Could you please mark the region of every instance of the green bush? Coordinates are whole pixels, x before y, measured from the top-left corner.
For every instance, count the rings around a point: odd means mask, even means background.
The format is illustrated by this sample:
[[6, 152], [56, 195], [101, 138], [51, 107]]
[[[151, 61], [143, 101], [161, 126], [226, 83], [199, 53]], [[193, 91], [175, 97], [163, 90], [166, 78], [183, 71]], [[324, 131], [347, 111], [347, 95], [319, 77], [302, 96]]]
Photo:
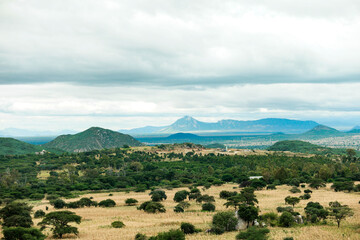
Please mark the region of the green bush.
[[272, 212], [268, 213], [266, 213], [260, 216], [260, 220], [264, 221], [266, 224], [273, 227], [277, 225], [278, 218], [279, 218], [277, 214]]
[[28, 197], [32, 200], [41, 200], [46, 196], [44, 194], [38, 193], [34, 193], [32, 194]]
[[126, 225], [121, 221], [115, 221], [111, 223], [111, 226], [114, 228], [122, 228]]
[[101, 203], [100, 201], [98, 205], [101, 207], [112, 207], [116, 206], [116, 204], [114, 200], [110, 199], [105, 199], [107, 200], [102, 200]]
[[293, 216], [290, 212], [283, 212], [279, 219], [279, 225], [283, 227], [290, 227], [295, 224], [295, 220]]
[[198, 231], [193, 224], [184, 222], [182, 222], [180, 227], [181, 231], [182, 231], [186, 234], [192, 234], [198, 232]]
[[65, 207], [66, 205], [65, 201], [61, 199], [57, 199], [53, 201], [50, 201], [50, 204], [54, 206], [55, 209], [61, 209]]
[[215, 211], [215, 205], [209, 202], [205, 203], [202, 205], [202, 210], [205, 211]]
[[185, 190], [181, 190], [183, 191], [179, 191], [175, 193], [173, 200], [176, 202], [180, 202], [185, 200], [189, 194], [189, 192]]
[[234, 231], [238, 222], [238, 220], [235, 216], [234, 212], [218, 212], [213, 216], [212, 225], [212, 229], [216, 228], [220, 228], [223, 229], [224, 233], [226, 231]]
[[37, 210], [34, 214], [34, 218], [41, 218], [45, 216], [45, 212], [42, 210]]
[[151, 192], [150, 192], [149, 196], [150, 194], [152, 201], [157, 202], [162, 201], [167, 199], [167, 195], [166, 195], [164, 190], [155, 190]]
[[277, 212], [281, 213], [286, 211], [289, 212], [294, 212], [293, 207], [288, 206], [290, 207], [280, 207], [280, 206], [276, 208]]
[[244, 232], [240, 232], [236, 237], [237, 240], [243, 239], [248, 240], [264, 240], [268, 239], [268, 238], [267, 234], [271, 231], [269, 229], [265, 228], [250, 227]]
[[4, 228], [3, 230], [4, 240], [44, 240], [46, 237], [39, 229], [35, 228], [12, 227], [11, 227], [9, 228]]
[[137, 233], [134, 240], [147, 240], [148, 239], [146, 235], [139, 233]]
[[158, 240], [185, 240], [185, 233], [178, 229], [179, 230], [177, 230], [172, 229], [167, 232], [163, 232], [158, 234], [155, 239]]
[[174, 207], [174, 212], [178, 213], [183, 212], [184, 212], [184, 210], [181, 206], [177, 205]]
[[148, 213], [155, 213], [159, 212], [161, 213], [166, 212], [166, 210], [162, 204], [157, 202], [148, 201], [143, 203], [138, 207], [138, 210], [143, 210]]
[[286, 237], [282, 240], [294, 240], [294, 238], [292, 237]]
[[224, 190], [220, 192], [219, 197], [222, 199], [228, 199], [230, 197], [237, 195], [237, 192], [236, 191], [232, 192]]
[[132, 206], [137, 204], [138, 202], [139, 201], [133, 198], [129, 198], [125, 200], [125, 204], [129, 206]]
[[295, 194], [296, 193], [301, 193], [301, 190], [296, 187], [294, 187], [288, 191], [290, 191], [290, 192]]

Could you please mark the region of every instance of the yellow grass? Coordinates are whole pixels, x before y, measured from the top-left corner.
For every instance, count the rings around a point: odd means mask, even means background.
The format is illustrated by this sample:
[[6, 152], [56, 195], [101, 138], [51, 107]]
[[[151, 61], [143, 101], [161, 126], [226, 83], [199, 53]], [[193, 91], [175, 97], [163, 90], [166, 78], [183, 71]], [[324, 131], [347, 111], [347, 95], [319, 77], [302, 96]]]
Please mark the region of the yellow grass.
[[[99, 201], [110, 198], [116, 201], [117, 205], [115, 208], [96, 208], [94, 207], [70, 210], [83, 217], [82, 223], [78, 226], [80, 234], [78, 239], [102, 239], [113, 240], [117, 239], [132, 240], [137, 233], [140, 232], [149, 236], [171, 229], [179, 228], [181, 222], [189, 222], [193, 224], [198, 228], [205, 230], [209, 228], [214, 213], [200, 212], [201, 206], [192, 201], [191, 206], [185, 213], [173, 213], [173, 207], [177, 204], [172, 200], [175, 192], [182, 189], [175, 189], [171, 190], [166, 190], [167, 200], [163, 202], [167, 210], [167, 213], [154, 214], [150, 214], [137, 210], [135, 206], [125, 206], [124, 200], [131, 197], [137, 199], [140, 203], [150, 199], [148, 192], [142, 193], [115, 193], [109, 198], [108, 193], [88, 194], [83, 197], [94, 197], [94, 200]], [[350, 206], [354, 211], [355, 215], [343, 222], [339, 230], [331, 220], [329, 225], [299, 227], [289, 228], [270, 228], [270, 239], [281, 240], [285, 237], [292, 236], [295, 240], [302, 239], [330, 240], [347, 239], [360, 239], [360, 213], [359, 194], [353, 193], [334, 192], [327, 185], [327, 188], [313, 191], [311, 200], [302, 200], [299, 204], [295, 206], [295, 210], [303, 214], [303, 209], [309, 201], [316, 201], [327, 206], [329, 202], [337, 200], [342, 203]], [[261, 213], [272, 212], [276, 212], [276, 207], [281, 206], [285, 206], [284, 198], [289, 195], [298, 196], [301, 194], [291, 194], [288, 190], [291, 188], [287, 186], [281, 186], [276, 190], [264, 190], [256, 192], [259, 202]], [[212, 187], [204, 193], [215, 196], [217, 212], [227, 210], [223, 205], [225, 201], [219, 198], [219, 192], [222, 190], [232, 190], [236, 185], [227, 184], [219, 187]], [[222, 235], [211, 235], [203, 232], [195, 235], [188, 235], [185, 239], [194, 240], [229, 239], [234, 240], [237, 232], [226, 233]], [[121, 229], [110, 228], [110, 223], [119, 219], [124, 222], [126, 226]], [[44, 200], [40, 203], [37, 203], [33, 210], [41, 209], [45, 210], [45, 206], [49, 206], [48, 202]], [[49, 212], [54, 210], [51, 206]]]

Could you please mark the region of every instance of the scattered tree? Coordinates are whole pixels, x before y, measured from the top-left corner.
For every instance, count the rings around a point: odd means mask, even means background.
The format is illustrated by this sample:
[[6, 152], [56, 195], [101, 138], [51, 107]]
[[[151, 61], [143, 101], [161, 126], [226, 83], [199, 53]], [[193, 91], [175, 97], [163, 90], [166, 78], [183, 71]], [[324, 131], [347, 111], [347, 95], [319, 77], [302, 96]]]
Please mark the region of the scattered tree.
[[330, 202], [329, 205], [330, 207], [328, 208], [329, 214], [332, 218], [333, 217], [336, 221], [339, 229], [341, 221], [347, 218], [348, 217], [353, 216], [354, 213], [353, 212], [351, 208], [350, 208], [346, 205], [342, 205], [338, 202], [337, 201], [333, 202]]
[[68, 224], [71, 223], [75, 223], [80, 224], [81, 220], [81, 217], [70, 211], [59, 211], [55, 212], [51, 212], [45, 215], [45, 216], [41, 222], [38, 224], [42, 226], [42, 230], [48, 226], [50, 227], [53, 233], [54, 237], [59, 238], [63, 238], [61, 237], [65, 234], [73, 234], [78, 235], [78, 229], [75, 227]]

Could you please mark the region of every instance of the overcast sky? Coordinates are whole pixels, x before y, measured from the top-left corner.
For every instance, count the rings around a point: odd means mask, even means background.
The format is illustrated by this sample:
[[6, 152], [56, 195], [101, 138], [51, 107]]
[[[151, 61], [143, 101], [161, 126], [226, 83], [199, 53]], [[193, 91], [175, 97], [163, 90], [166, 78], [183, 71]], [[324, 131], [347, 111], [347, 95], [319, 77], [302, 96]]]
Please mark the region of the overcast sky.
[[91, 126], [107, 127], [115, 130], [150, 125], [166, 125], [184, 115], [191, 115], [200, 120], [211, 121], [230, 118], [242, 120], [275, 117], [318, 121], [342, 129], [350, 128], [360, 123], [360, 0], [233, 0], [162, 0], [102, 0], [0, 0], [0, 129], [13, 127], [18, 128], [42, 130], [55, 130], [68, 129], [83, 130]]

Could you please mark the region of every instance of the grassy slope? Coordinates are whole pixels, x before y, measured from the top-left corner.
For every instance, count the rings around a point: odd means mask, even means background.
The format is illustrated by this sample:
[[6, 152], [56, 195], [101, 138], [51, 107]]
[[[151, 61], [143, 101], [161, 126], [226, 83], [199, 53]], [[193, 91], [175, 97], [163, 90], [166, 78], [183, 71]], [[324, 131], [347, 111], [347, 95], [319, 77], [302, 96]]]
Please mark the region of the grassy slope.
[[23, 142], [12, 138], [0, 138], [0, 155], [16, 155], [34, 153], [42, 150], [43, 149], [42, 147]]
[[91, 150], [108, 148], [123, 147], [124, 145], [135, 146], [141, 146], [142, 144], [138, 141], [129, 135], [123, 134], [113, 131], [105, 129], [93, 127], [83, 132], [77, 134], [71, 135], [62, 135], [58, 137], [52, 141], [48, 143], [44, 144], [44, 147], [54, 148], [59, 149], [70, 152], [78, 152], [91, 151]]
[[276, 143], [272, 146], [267, 149], [270, 151], [286, 151], [303, 153], [316, 154], [324, 155], [325, 154], [346, 154], [346, 150], [344, 149], [338, 149], [319, 146], [311, 143], [298, 140], [287, 140], [283, 141], [280, 141]]

